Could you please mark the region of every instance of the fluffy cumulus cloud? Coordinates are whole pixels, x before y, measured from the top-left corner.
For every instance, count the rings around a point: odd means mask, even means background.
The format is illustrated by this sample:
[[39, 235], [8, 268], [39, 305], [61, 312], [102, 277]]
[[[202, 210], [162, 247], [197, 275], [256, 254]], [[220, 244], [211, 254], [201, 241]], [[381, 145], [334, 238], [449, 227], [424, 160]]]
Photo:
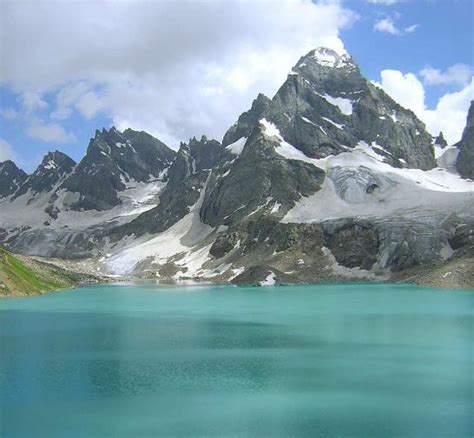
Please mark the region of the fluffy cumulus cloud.
[[441, 97], [435, 108], [427, 108], [425, 101], [425, 89], [423, 84], [414, 73], [409, 73], [405, 74], [396, 70], [385, 70], [381, 72], [381, 82], [379, 85], [389, 94], [403, 106], [412, 110], [426, 125], [428, 130], [434, 135], [442, 131], [450, 144], [454, 143], [460, 140], [466, 121], [466, 117], [470, 102], [474, 97], [474, 77], [471, 76], [470, 80], [461, 90], [448, 93]]
[[11, 145], [6, 141], [5, 140], [0, 138], [0, 162], [2, 162], [6, 160], [13, 159], [14, 154], [13, 153]]
[[404, 74], [397, 70], [383, 70], [381, 73], [381, 84], [382, 88], [404, 107], [410, 109], [418, 115], [424, 112], [425, 93], [423, 85], [416, 76], [415, 74], [411, 73]]
[[[1, 81], [23, 97], [23, 106], [30, 111], [48, 112], [51, 123], [34, 124], [28, 128], [29, 135], [39, 138], [65, 138], [59, 124], [75, 111], [89, 119], [101, 113], [111, 118], [118, 128], [131, 127], [149, 131], [176, 147], [181, 140], [203, 133], [219, 138], [240, 112], [246, 109], [259, 92], [273, 95], [299, 57], [316, 46], [325, 45], [341, 50], [344, 46], [338, 36], [340, 29], [350, 26], [356, 17], [338, 1], [282, 0], [277, 3], [244, 0], [208, 2], [194, 1], [172, 2], [164, 1], [148, 2], [103, 0], [95, 2], [8, 2], [2, 5], [3, 25], [0, 30], [3, 52], [0, 62]], [[42, 96], [54, 96], [54, 107], [48, 108]]]

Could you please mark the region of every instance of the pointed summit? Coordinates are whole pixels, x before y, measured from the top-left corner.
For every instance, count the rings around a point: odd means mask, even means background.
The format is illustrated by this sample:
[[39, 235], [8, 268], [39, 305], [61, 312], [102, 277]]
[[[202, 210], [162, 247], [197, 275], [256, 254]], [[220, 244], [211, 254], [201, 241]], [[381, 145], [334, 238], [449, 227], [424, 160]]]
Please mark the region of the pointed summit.
[[434, 144], [439, 146], [442, 148], [444, 148], [448, 146], [447, 142], [444, 137], [443, 132], [440, 131], [439, 135], [434, 139]]
[[55, 185], [67, 175], [71, 173], [77, 163], [67, 155], [57, 150], [52, 152], [49, 152], [44, 156], [42, 161], [33, 174], [30, 175], [24, 182], [15, 194], [15, 198], [25, 194], [29, 191], [33, 194], [48, 192], [52, 190]]
[[17, 167], [13, 161], [9, 160], [0, 163], [0, 198], [8, 196], [12, 194], [17, 190], [27, 177], [27, 174], [22, 170]]
[[65, 180], [61, 187], [67, 191], [79, 194], [79, 199], [67, 206], [73, 210], [108, 210], [121, 203], [118, 193], [126, 189], [129, 184], [133, 185], [162, 177], [163, 171], [169, 167], [176, 154], [163, 143], [149, 134], [128, 129], [122, 133], [113, 127], [109, 129], [96, 130], [94, 137], [90, 141], [86, 154], [70, 177]]
[[243, 137], [248, 138], [254, 127], [262, 116], [264, 112], [269, 106], [272, 100], [260, 92], [255, 100], [253, 101], [250, 109], [239, 116], [238, 120], [231, 126], [225, 134], [222, 143], [225, 147], [235, 142]]
[[51, 152], [49, 152], [45, 155], [40, 165], [36, 170], [42, 172], [47, 172], [55, 169], [59, 174], [69, 173], [76, 164], [76, 162], [67, 155], [60, 151], [56, 150]]
[[298, 64], [301, 64], [301, 61], [311, 61], [316, 63], [323, 67], [340, 69], [343, 68], [347, 68], [352, 69], [357, 67], [355, 63], [351, 57], [346, 53], [339, 53], [332, 49], [325, 47], [318, 47], [310, 52], [302, 58]]

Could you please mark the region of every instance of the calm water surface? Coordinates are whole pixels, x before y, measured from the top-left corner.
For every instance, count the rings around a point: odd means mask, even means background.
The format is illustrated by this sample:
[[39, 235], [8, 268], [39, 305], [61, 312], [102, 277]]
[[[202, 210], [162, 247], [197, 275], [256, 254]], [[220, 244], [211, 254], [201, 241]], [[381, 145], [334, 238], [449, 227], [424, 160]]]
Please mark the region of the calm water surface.
[[344, 285], [262, 288], [208, 287], [160, 287], [139, 285], [91, 287], [33, 298], [0, 300], [0, 438], [26, 437], [252, 437], [469, 438], [473, 436], [473, 365], [474, 291], [449, 291], [397, 285]]

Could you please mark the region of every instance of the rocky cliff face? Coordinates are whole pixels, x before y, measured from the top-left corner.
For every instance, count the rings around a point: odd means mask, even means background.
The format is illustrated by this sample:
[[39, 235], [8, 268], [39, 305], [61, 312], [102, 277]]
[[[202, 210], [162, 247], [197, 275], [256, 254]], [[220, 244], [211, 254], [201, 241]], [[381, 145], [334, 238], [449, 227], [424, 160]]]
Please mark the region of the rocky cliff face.
[[76, 164], [72, 159], [65, 154], [59, 151], [54, 151], [45, 155], [41, 163], [34, 172], [34, 173], [27, 177], [19, 189], [14, 193], [14, 198], [17, 198], [28, 193], [31, 197], [37, 194], [50, 192], [57, 184], [73, 171]]
[[[410, 270], [443, 265], [448, 261], [463, 267], [472, 244], [469, 231], [474, 225], [474, 183], [460, 178], [446, 156], [456, 156], [440, 134], [435, 140], [411, 111], [405, 109], [362, 76], [357, 65], [349, 55], [320, 47], [300, 59], [272, 100], [261, 93], [224, 135], [222, 143], [204, 137], [181, 144], [177, 154], [146, 133], [127, 130], [121, 133], [114, 129], [96, 132], [81, 163], [71, 167], [55, 180], [45, 180], [43, 189], [50, 193], [46, 206], [35, 197], [24, 211], [31, 211], [38, 202], [39, 220], [19, 221], [18, 206], [24, 195], [0, 203], [5, 215], [0, 236], [10, 247], [33, 254], [72, 258], [89, 258], [95, 269], [116, 274], [174, 279], [187, 278], [262, 284], [348, 279], [376, 279], [401, 278]], [[469, 158], [472, 112], [460, 145], [459, 156], [467, 170], [458, 170], [466, 179], [473, 168]], [[435, 167], [446, 160], [446, 166]]]
[[60, 188], [70, 193], [76, 194], [76, 198], [67, 206], [72, 210], [107, 210], [121, 203], [117, 193], [124, 190], [131, 181], [144, 182], [154, 179], [159, 178], [163, 171], [170, 166], [175, 154], [165, 145], [148, 134], [129, 130], [122, 133], [113, 128], [109, 130], [96, 131], [95, 137], [90, 141], [86, 155], [76, 168], [72, 175], [64, 181]]
[[435, 167], [431, 139], [424, 126], [411, 111], [406, 110], [395, 102], [384, 92], [376, 87], [362, 76], [356, 63], [347, 55], [340, 55], [329, 49], [321, 48], [311, 52], [299, 60], [290, 73], [287, 80], [276, 94], [268, 111], [265, 115], [266, 119], [275, 124], [284, 140], [311, 158], [321, 158], [343, 152], [358, 145], [361, 141], [367, 143], [374, 151], [384, 156], [384, 160], [392, 166], [414, 168], [425, 170]]
[[209, 140], [204, 136], [198, 141], [195, 137], [187, 143], [181, 143], [179, 150], [173, 163], [169, 169], [166, 186], [160, 196], [160, 202], [156, 207], [144, 213], [136, 219], [118, 228], [112, 232], [112, 239], [116, 241], [127, 235], [139, 236], [146, 233], [157, 233], [165, 230], [177, 222], [189, 213], [190, 209], [199, 199], [211, 172], [219, 162], [225, 162], [228, 154], [217, 140]]
[[0, 198], [9, 196], [16, 192], [21, 185], [27, 177], [27, 174], [16, 166], [15, 163], [8, 159], [7, 161], [0, 163]]
[[474, 179], [474, 101], [471, 102], [467, 118], [466, 126], [463, 133], [461, 141], [455, 145], [459, 148], [459, 153], [457, 158], [456, 167], [460, 175], [465, 178]]
[[362, 144], [380, 156], [385, 163], [398, 168], [416, 168], [427, 170], [435, 167], [431, 137], [421, 122], [409, 111], [402, 108], [381, 90], [375, 87], [361, 75], [357, 65], [348, 55], [340, 55], [330, 49], [322, 48], [303, 56], [290, 73], [286, 81], [271, 101], [261, 94], [255, 100], [250, 110], [243, 114], [224, 136], [223, 144], [230, 150], [237, 150], [239, 142], [242, 147], [238, 152], [229, 174], [219, 180], [214, 187], [209, 189], [203, 204], [202, 216], [203, 222], [213, 225], [234, 223], [257, 209], [261, 209], [265, 203], [269, 211], [282, 215], [294, 206], [295, 202], [316, 192], [324, 178], [324, 171], [316, 164], [308, 164], [304, 160], [290, 159], [285, 155], [290, 147], [295, 158], [299, 154], [310, 159], [320, 159], [354, 150]]

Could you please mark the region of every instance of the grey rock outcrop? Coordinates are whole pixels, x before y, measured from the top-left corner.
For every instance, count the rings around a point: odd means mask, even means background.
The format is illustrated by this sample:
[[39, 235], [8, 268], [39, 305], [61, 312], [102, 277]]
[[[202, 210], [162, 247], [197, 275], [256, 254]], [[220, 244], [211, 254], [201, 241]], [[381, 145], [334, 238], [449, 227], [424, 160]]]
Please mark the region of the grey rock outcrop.
[[62, 180], [71, 173], [76, 165], [75, 161], [65, 154], [56, 150], [45, 155], [42, 161], [33, 174], [29, 175], [15, 194], [14, 199], [29, 192], [31, 196], [41, 193], [48, 193]]
[[357, 65], [349, 55], [340, 55], [329, 49], [322, 48], [312, 51], [300, 59], [272, 101], [268, 114], [268, 119], [278, 127], [283, 139], [310, 157], [319, 158], [343, 152], [363, 142], [370, 146], [392, 166], [418, 168], [425, 170], [435, 167], [435, 163], [430, 135], [423, 124], [412, 112], [401, 107], [382, 90], [378, 88], [362, 76]]
[[231, 126], [224, 135], [222, 143], [225, 147], [244, 137], [248, 138], [256, 125], [263, 115], [265, 111], [271, 104], [271, 99], [260, 93], [253, 102], [250, 109], [240, 115], [236, 123]]
[[440, 132], [439, 135], [434, 138], [434, 144], [444, 149], [445, 148], [449, 145], [448, 144], [444, 137], [443, 132]]
[[275, 142], [267, 137], [257, 128], [251, 134], [241, 155], [235, 159], [230, 168], [228, 174], [225, 174], [215, 182], [214, 186], [208, 188], [201, 210], [201, 218], [203, 222], [212, 226], [235, 224], [250, 214], [267, 214], [274, 208], [281, 206], [277, 210], [280, 217], [303, 196], [308, 196], [319, 190], [321, 184], [324, 179], [324, 171], [304, 162], [295, 160], [287, 160], [275, 152]]
[[218, 162], [223, 160], [227, 153], [220, 143], [215, 140], [210, 140], [203, 136], [200, 141], [193, 137], [188, 144], [181, 143], [180, 148], [168, 172], [167, 185], [161, 194], [158, 206], [144, 213], [134, 220], [118, 228], [112, 232], [112, 239], [116, 240], [131, 234], [138, 236], [147, 233], [157, 233], [163, 231], [177, 222], [189, 212], [191, 206], [197, 202], [212, 170]]
[[[354, 60], [347, 55], [340, 55], [329, 49], [321, 48], [312, 51], [300, 59], [272, 100], [260, 94], [251, 106], [224, 135], [223, 145], [229, 145], [239, 140], [245, 142], [243, 150], [231, 165], [229, 173], [208, 188], [201, 212], [201, 217], [204, 222], [213, 226], [234, 224], [250, 213], [264, 209], [265, 203], [271, 207], [281, 205], [277, 214], [282, 215], [292, 207], [296, 201], [317, 191], [324, 179], [324, 172], [314, 166], [301, 161], [286, 159], [276, 152], [283, 140], [310, 158], [322, 158], [351, 150], [362, 142], [394, 167], [406, 167], [432, 169], [435, 165], [431, 136], [412, 112], [401, 107], [383, 91], [372, 84], [362, 76]], [[262, 123], [263, 118], [278, 130], [280, 138], [268, 136]]]
[[171, 165], [175, 153], [160, 141], [145, 132], [137, 132], [129, 129], [122, 133], [113, 128], [109, 130], [96, 131], [94, 138], [90, 140], [86, 155], [77, 166], [74, 171], [64, 182], [60, 187], [68, 192], [78, 194], [78, 199], [70, 203], [69, 210], [107, 210], [121, 203], [117, 192], [124, 190], [130, 181], [145, 182], [158, 177]]
[[471, 102], [467, 118], [466, 126], [463, 132], [462, 138], [460, 142], [455, 145], [459, 148], [459, 153], [457, 158], [456, 167], [460, 175], [464, 178], [474, 179], [474, 101]]
[[22, 170], [17, 167], [13, 161], [8, 160], [0, 163], [0, 198], [9, 196], [16, 192], [21, 185], [25, 180], [27, 178], [27, 174]]

